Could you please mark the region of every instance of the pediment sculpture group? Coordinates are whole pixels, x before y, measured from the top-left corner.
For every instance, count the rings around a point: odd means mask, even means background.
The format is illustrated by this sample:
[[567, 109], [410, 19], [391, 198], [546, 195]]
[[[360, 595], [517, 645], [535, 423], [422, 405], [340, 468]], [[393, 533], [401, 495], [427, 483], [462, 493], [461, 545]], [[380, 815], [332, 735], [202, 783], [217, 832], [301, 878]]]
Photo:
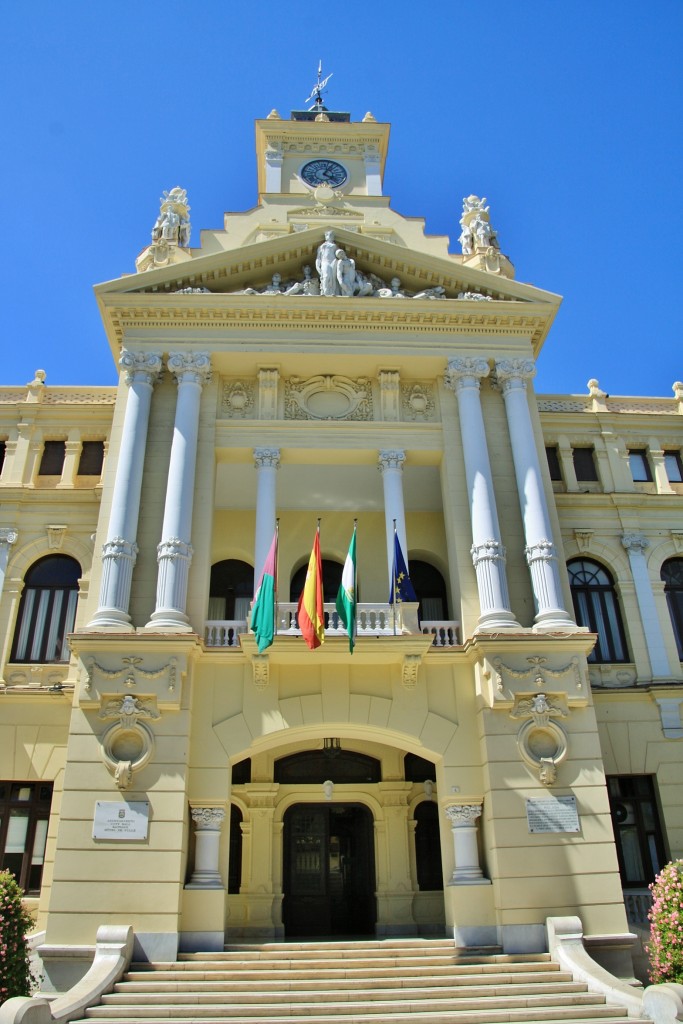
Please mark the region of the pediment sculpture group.
[[[376, 297], [390, 298], [441, 299], [447, 298], [445, 287], [438, 285], [424, 289], [414, 294], [404, 289], [399, 278], [393, 277], [389, 284], [374, 274], [365, 274], [356, 267], [355, 261], [336, 243], [333, 230], [327, 230], [323, 241], [317, 250], [315, 263], [316, 277], [310, 264], [303, 267], [303, 277], [299, 280], [283, 280], [282, 274], [274, 273], [270, 283], [262, 288], [247, 287], [232, 294], [258, 294], [296, 296]], [[458, 295], [459, 299], [489, 300], [489, 296], [471, 292], [465, 292]]]

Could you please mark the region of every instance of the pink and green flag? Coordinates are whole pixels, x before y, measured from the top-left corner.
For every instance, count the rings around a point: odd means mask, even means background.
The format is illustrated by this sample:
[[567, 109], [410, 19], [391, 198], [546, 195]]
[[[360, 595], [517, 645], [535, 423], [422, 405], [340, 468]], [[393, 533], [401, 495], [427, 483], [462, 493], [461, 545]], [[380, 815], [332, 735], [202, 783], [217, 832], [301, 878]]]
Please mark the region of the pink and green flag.
[[277, 529], [267, 556], [260, 581], [254, 596], [250, 621], [250, 627], [256, 638], [258, 649], [261, 653], [273, 643], [275, 632], [275, 607], [277, 583], [277, 549], [278, 535]]

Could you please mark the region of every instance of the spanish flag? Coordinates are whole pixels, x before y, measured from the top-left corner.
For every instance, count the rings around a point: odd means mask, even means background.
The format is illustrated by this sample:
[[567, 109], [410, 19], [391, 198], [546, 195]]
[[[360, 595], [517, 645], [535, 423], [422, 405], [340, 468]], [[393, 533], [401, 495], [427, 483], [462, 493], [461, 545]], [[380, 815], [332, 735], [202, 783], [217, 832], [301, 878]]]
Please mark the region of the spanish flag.
[[307, 645], [312, 650], [320, 646], [324, 641], [324, 600], [322, 578], [322, 567], [318, 526], [310, 558], [303, 590], [298, 603], [298, 624]]

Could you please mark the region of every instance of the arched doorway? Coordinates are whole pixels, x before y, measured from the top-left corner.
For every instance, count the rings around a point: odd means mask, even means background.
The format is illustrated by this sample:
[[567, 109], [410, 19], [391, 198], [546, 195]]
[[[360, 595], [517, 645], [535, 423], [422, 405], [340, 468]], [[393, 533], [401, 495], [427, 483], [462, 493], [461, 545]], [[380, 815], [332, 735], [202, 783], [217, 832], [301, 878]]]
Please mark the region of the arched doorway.
[[374, 934], [376, 915], [373, 819], [370, 810], [362, 804], [330, 804], [300, 803], [289, 808], [284, 817], [283, 921], [286, 937]]

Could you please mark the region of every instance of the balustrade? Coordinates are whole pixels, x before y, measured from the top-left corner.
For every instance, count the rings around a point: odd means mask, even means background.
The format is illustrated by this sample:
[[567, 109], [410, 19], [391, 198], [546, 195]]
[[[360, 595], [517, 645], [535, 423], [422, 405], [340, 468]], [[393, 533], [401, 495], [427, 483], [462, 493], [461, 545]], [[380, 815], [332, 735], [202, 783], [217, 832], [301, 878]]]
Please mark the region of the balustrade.
[[[388, 603], [359, 603], [357, 610], [357, 636], [387, 636], [417, 632], [414, 628], [417, 604], [399, 604], [395, 610]], [[204, 624], [204, 640], [206, 648], [239, 648], [239, 636], [249, 631], [247, 620], [207, 620]], [[420, 627], [420, 633], [433, 635], [433, 648], [438, 649], [448, 649], [459, 645], [459, 623], [452, 620], [424, 620]], [[277, 605], [277, 635], [300, 635], [297, 619], [297, 602], [282, 602]], [[346, 632], [334, 603], [326, 603], [324, 607], [326, 636], [345, 636]]]

